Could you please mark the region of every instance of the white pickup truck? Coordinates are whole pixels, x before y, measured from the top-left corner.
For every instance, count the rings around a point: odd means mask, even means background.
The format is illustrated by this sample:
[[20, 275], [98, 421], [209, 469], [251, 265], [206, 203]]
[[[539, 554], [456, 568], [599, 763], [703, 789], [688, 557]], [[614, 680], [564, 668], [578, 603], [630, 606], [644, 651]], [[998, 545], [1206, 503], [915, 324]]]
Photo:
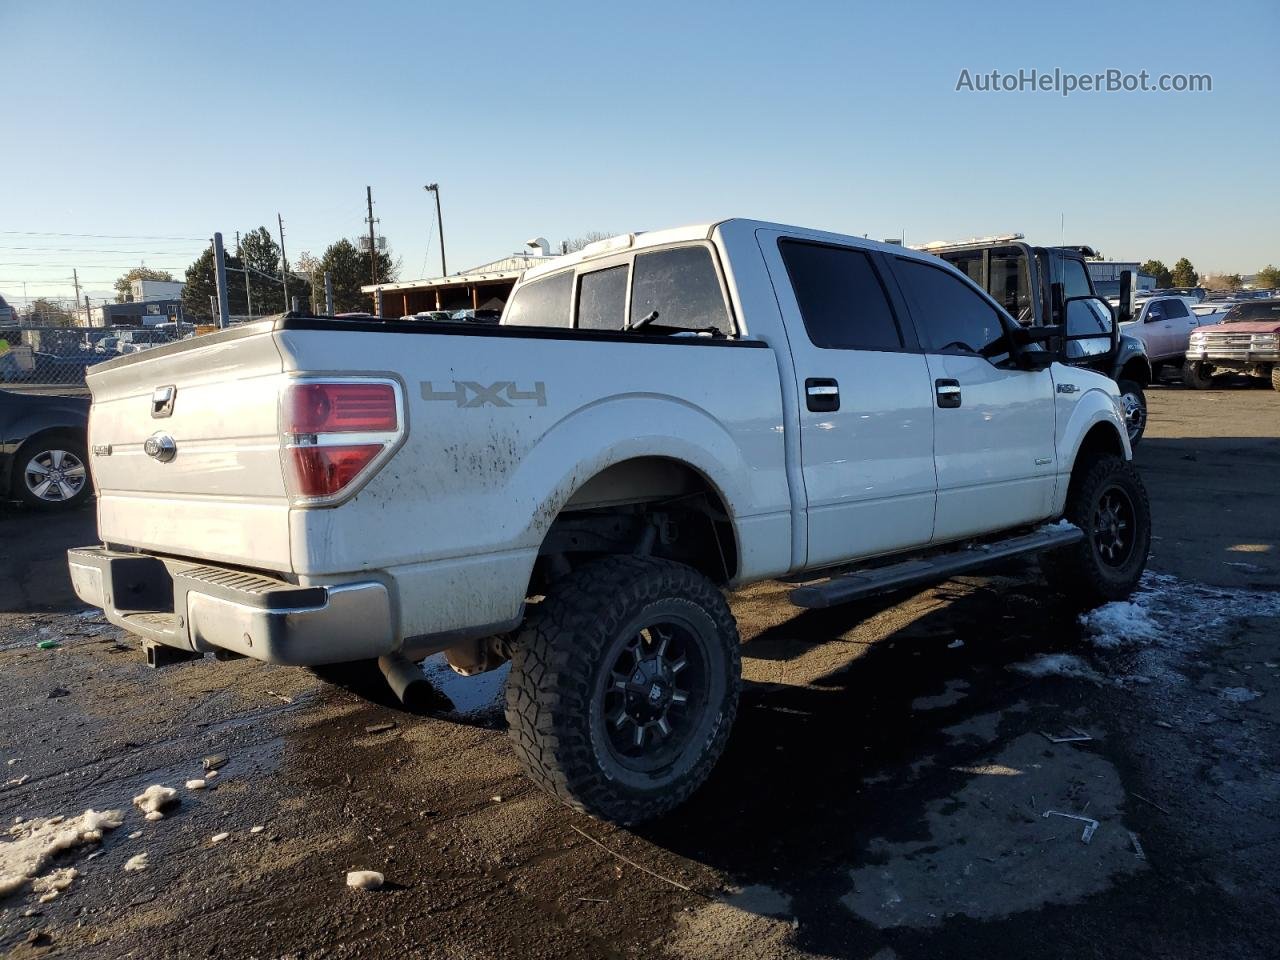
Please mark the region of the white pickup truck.
[[1091, 603], [1127, 597], [1141, 575], [1150, 545], [1149, 503], [1132, 459], [1115, 382], [1058, 358], [1114, 350], [1118, 335], [1110, 308], [1093, 297], [1070, 298], [1063, 327], [1020, 328], [978, 285], [933, 256], [860, 239], [745, 219], [618, 237], [526, 272], [496, 326], [285, 316], [94, 366], [89, 440], [102, 545], [70, 550], [69, 567], [78, 595], [142, 638], [153, 664], [208, 653], [311, 667], [376, 659], [399, 693], [417, 677], [413, 662], [442, 649], [463, 675], [512, 661], [506, 708], [513, 742], [532, 779], [582, 810], [627, 823], [668, 812], [700, 785], [725, 746], [740, 686], [739, 636], [723, 591], [757, 580], [788, 578], [796, 605], [814, 607], [935, 580], [1010, 556], [1048, 551], [1063, 586]]

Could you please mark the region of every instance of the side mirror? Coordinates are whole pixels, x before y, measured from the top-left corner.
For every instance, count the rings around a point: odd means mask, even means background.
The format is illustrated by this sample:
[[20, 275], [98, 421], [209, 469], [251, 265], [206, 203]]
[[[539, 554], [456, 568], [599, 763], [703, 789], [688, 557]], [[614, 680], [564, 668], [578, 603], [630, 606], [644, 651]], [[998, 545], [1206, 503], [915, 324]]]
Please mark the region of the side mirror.
[[1066, 362], [1090, 365], [1116, 353], [1118, 348], [1119, 328], [1116, 317], [1108, 303], [1100, 298], [1092, 296], [1068, 298], [1064, 303], [1064, 350]]
[[1131, 321], [1135, 314], [1135, 279], [1133, 271], [1126, 270], [1120, 273], [1119, 304], [1117, 315], [1117, 323], [1123, 323]]

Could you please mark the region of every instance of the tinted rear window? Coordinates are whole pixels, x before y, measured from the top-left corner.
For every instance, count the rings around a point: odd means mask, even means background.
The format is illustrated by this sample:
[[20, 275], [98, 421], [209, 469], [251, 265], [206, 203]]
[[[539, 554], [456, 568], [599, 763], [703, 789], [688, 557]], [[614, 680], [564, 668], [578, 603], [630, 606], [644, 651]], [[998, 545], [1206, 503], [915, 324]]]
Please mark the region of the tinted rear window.
[[893, 351], [902, 349], [903, 341], [883, 286], [870, 258], [865, 252], [848, 248], [785, 240], [779, 245], [809, 338], [817, 347]]
[[505, 323], [511, 325], [558, 327], [570, 327], [570, 297], [572, 289], [573, 273], [569, 271], [527, 283], [519, 288], [508, 305], [504, 318]]
[[636, 323], [656, 310], [659, 316], [653, 322], [659, 325], [697, 329], [712, 328], [726, 334], [732, 333], [732, 326], [719, 281], [709, 250], [700, 246], [675, 248], [637, 255], [634, 259], [630, 321]]
[[579, 279], [578, 314], [577, 324], [578, 328], [617, 331], [623, 328], [628, 268], [626, 264], [581, 275]]
[[1183, 301], [1174, 299], [1164, 300], [1165, 314], [1166, 318], [1171, 319], [1180, 319], [1188, 317], [1187, 307]]

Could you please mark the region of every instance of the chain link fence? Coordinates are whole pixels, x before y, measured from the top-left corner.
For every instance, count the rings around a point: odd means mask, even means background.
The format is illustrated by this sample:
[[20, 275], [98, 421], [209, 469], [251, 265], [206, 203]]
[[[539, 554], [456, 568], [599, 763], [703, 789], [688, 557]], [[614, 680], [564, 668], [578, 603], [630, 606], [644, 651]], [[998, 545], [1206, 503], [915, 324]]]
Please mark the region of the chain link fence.
[[[148, 328], [126, 331], [60, 326], [23, 326], [19, 327], [0, 327], [0, 389], [50, 387], [85, 388], [85, 372], [91, 366], [119, 355], [123, 338], [128, 352], [169, 341], [172, 337], [165, 332]], [[135, 345], [130, 343], [135, 337], [139, 342]]]

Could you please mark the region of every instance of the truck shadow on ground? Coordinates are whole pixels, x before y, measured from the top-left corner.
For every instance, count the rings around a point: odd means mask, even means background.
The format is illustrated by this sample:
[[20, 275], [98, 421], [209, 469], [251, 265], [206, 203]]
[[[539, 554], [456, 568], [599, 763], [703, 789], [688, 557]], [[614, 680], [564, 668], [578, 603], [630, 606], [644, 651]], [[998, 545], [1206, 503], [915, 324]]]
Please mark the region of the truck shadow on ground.
[[[928, 611], [869, 642], [857, 640], [858, 626], [891, 608], [900, 596], [824, 611], [808, 611], [763, 630], [744, 647], [745, 656], [777, 661], [792, 659], [817, 642], [845, 643], [848, 663], [804, 683], [747, 683], [730, 747], [706, 786], [673, 817], [635, 831], [650, 841], [732, 877], [752, 919], [743, 943], [777, 936], [769, 927], [786, 921], [784, 956], [868, 956], [886, 945], [906, 955], [1046, 955], [1042, 924], [1079, 925], [1079, 903], [1100, 892], [1136, 899], [1145, 863], [1135, 858], [1122, 823], [1124, 758], [1108, 758], [1099, 715], [1108, 692], [1101, 686], [1055, 676], [1036, 680], [1012, 669], [1038, 654], [1079, 652], [1083, 642], [1074, 609], [1040, 580], [1029, 563], [1021, 576], [951, 582], [905, 604]], [[1088, 847], [1064, 823], [1041, 818], [1043, 808], [1082, 809], [1110, 824]], [[1052, 743], [1038, 731], [1060, 732], [1072, 725], [1094, 729], [1099, 742], [1062, 747]], [[695, 918], [689, 949], [699, 951]]]

